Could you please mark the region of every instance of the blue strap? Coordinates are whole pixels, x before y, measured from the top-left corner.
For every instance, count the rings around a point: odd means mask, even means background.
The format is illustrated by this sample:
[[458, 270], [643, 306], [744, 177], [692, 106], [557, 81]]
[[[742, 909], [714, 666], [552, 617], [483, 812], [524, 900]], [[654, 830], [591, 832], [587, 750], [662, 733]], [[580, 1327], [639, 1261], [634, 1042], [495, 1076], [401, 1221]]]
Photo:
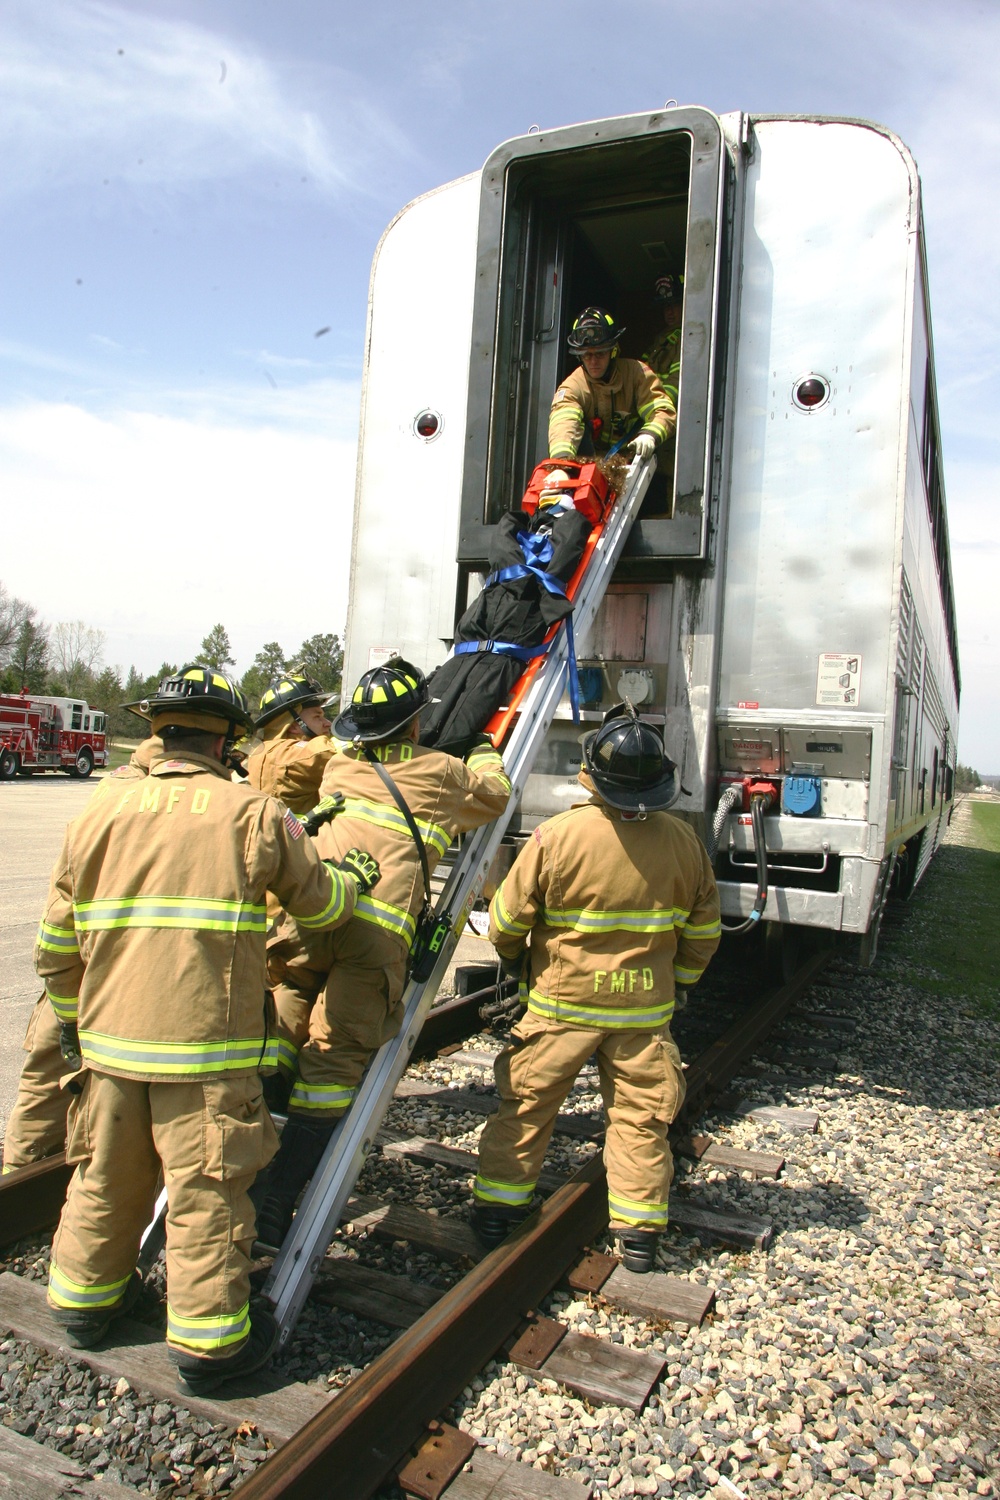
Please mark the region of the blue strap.
[[519, 532], [516, 537], [526, 561], [492, 572], [483, 583], [484, 590], [496, 584], [521, 578], [532, 576], [551, 594], [566, 598], [566, 589], [562, 582], [548, 573], [546, 567], [553, 555], [553, 546], [551, 536]]
[[547, 654], [551, 646], [551, 641], [534, 647], [522, 646], [511, 643], [494, 640], [476, 640], [456, 643], [453, 647], [453, 655], [486, 653], [505, 655], [517, 658], [526, 664], [535, 658]]
[[641, 430], [641, 422], [637, 424], [633, 424], [632, 428], [612, 447], [608, 451], [604, 458], [609, 458], [613, 456]]
[[[549, 593], [566, 599], [566, 588], [561, 582], [543, 570], [553, 555], [553, 545], [550, 536], [518, 532], [517, 538], [525, 558], [525, 563], [511, 565], [489, 575], [483, 585], [484, 590], [495, 584], [530, 576], [534, 576]], [[453, 648], [454, 655], [488, 652], [517, 658], [527, 663], [536, 658], [547, 654], [552, 642], [533, 647], [518, 646], [512, 643], [490, 640], [457, 643]], [[574, 723], [579, 723], [580, 693], [572, 614], [565, 616], [568, 653], [568, 684]]]

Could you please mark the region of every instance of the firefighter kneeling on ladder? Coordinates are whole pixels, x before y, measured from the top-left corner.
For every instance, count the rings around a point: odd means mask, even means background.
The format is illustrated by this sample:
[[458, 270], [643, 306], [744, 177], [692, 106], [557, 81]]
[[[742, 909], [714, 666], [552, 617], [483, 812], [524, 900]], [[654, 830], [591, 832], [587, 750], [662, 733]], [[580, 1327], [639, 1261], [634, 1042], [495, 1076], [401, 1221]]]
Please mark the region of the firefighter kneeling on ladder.
[[77, 1074], [68, 1125], [67, 1156], [76, 1166], [53, 1245], [48, 1299], [72, 1346], [90, 1348], [102, 1340], [112, 1321], [133, 1306], [143, 1283], [135, 1269], [142, 1231], [151, 1219], [160, 1172], [167, 1192], [167, 1340], [184, 1389], [198, 1395], [264, 1364], [275, 1347], [279, 1331], [268, 1311], [249, 1308], [249, 1270], [255, 1220], [247, 1189], [277, 1148], [276, 1134], [263, 1102], [258, 1067], [269, 1060], [264, 987], [265, 892], [271, 890], [306, 928], [327, 929], [345, 922], [379, 876], [375, 860], [353, 849], [335, 866], [323, 862], [297, 819], [276, 801], [231, 780], [226, 762], [238, 729], [252, 723], [243, 693], [212, 667], [194, 664], [163, 680], [156, 695], [141, 706], [164, 745], [147, 778], [118, 784], [111, 777], [67, 831], [39, 932], [35, 962], [62, 1027], [64, 1052], [76, 1054]]
[[489, 935], [505, 964], [520, 971], [526, 961], [521, 993], [528, 1009], [494, 1067], [501, 1108], [485, 1125], [480, 1144], [472, 1223], [481, 1240], [491, 1249], [528, 1215], [554, 1120], [579, 1070], [595, 1052], [607, 1118], [605, 1151], [611, 1229], [621, 1240], [625, 1267], [638, 1273], [652, 1270], [659, 1233], [667, 1224], [672, 1162], [666, 1131], [683, 1103], [685, 1088], [679, 1052], [668, 1027], [675, 1004], [675, 986], [695, 985], [720, 942], [720, 907], [714, 878], [704, 846], [690, 827], [665, 811], [678, 797], [678, 777], [657, 729], [639, 720], [631, 705], [619, 705], [584, 742], [584, 767], [578, 779], [594, 797], [539, 825], [493, 898]]
[[[379, 860], [382, 878], [377, 897], [359, 899], [352, 921], [324, 942], [296, 931], [293, 922], [286, 922], [268, 952], [275, 992], [286, 1055], [301, 1043], [281, 1147], [261, 1190], [257, 1236], [262, 1245], [277, 1250], [291, 1225], [295, 1200], [318, 1166], [336, 1124], [351, 1103], [372, 1053], [399, 1032], [409, 956], [422, 906], [429, 901], [428, 876], [456, 836], [490, 822], [506, 808], [511, 788], [501, 758], [486, 737], [476, 742], [463, 760], [419, 744], [419, 715], [430, 697], [423, 672], [399, 657], [363, 674], [348, 707], [334, 723], [334, 736], [351, 744], [329, 763], [322, 786], [323, 794], [339, 792], [345, 799], [343, 812], [318, 830], [315, 842], [325, 857], [334, 857], [351, 841], [362, 838]], [[327, 986], [309, 1014], [307, 1036], [290, 1031], [301, 1011], [282, 1014], [284, 999], [300, 1000], [311, 967], [315, 993]]]

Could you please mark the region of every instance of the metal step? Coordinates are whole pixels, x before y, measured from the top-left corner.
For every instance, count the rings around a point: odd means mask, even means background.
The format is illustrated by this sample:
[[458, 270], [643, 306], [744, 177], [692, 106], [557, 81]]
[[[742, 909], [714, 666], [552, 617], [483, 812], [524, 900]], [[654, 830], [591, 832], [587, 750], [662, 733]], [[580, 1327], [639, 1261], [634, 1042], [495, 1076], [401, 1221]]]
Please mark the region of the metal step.
[[[282, 1347], [287, 1343], [338, 1224], [406, 1066], [472, 906], [481, 889], [564, 692], [568, 670], [567, 633], [560, 629], [521, 708], [504, 751], [505, 765], [513, 790], [506, 812], [468, 837], [457, 854], [436, 911], [451, 918], [451, 933], [430, 979], [422, 984], [411, 981], [404, 995], [404, 1018], [399, 1034], [379, 1050], [365, 1075], [352, 1106], [336, 1128], [262, 1291], [274, 1307]], [[609, 517], [574, 599], [573, 623], [578, 653], [584, 657], [593, 623], [655, 469], [655, 458], [631, 464], [622, 494]]]

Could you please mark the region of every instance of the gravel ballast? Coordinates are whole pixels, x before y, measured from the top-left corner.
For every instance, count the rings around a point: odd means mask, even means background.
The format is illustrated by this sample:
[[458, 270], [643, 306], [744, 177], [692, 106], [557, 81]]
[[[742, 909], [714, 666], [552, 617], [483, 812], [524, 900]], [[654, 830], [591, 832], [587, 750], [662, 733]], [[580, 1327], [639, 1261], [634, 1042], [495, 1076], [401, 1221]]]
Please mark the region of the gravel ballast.
[[[678, 1162], [677, 1193], [690, 1190], [701, 1202], [774, 1220], [772, 1249], [734, 1253], [670, 1230], [661, 1247], [659, 1269], [716, 1287], [717, 1307], [700, 1329], [661, 1328], [560, 1290], [541, 1309], [580, 1332], [666, 1356], [664, 1379], [644, 1411], [594, 1406], [498, 1360], [491, 1363], [456, 1401], [449, 1417], [502, 1457], [589, 1481], [598, 1495], [878, 1497], [997, 1495], [1000, 1472], [1000, 1297], [998, 1293], [1000, 1024], [957, 996], [943, 998], [914, 986], [907, 960], [907, 924], [933, 918], [932, 888], [962, 851], [945, 849], [903, 921], [891, 925], [871, 971], [837, 959], [799, 1009], [856, 1021], [855, 1029], [791, 1019], [757, 1060], [766, 1077], [743, 1079], [738, 1091], [755, 1101], [813, 1108], [821, 1117], [817, 1135], [786, 1133], [777, 1125], [719, 1114], [699, 1126], [728, 1144], [781, 1153], [787, 1166], [778, 1182]], [[154, 1494], [229, 1493], [268, 1451], [259, 1435], [194, 1420], [183, 1408], [116, 1387], [77, 1364], [10, 1339], [0, 1346], [0, 1422], [71, 1455], [90, 1471]], [[311, 1302], [282, 1366], [290, 1377], [335, 1390], [390, 1342], [393, 1333], [378, 1324]], [[470, 1180], [437, 1167], [420, 1168], [375, 1154], [367, 1162], [359, 1192], [414, 1202], [434, 1213], [465, 1218]], [[463, 1271], [403, 1242], [389, 1243], [344, 1228], [333, 1252], [444, 1289]], [[479, 1115], [449, 1113], [423, 1097], [395, 1101], [387, 1125], [474, 1150], [484, 1120]], [[419, 1070], [425, 1079], [467, 1090], [490, 1076], [443, 1058]], [[585, 1141], [555, 1136], [545, 1165], [568, 1171], [594, 1149]], [[783, 1067], [799, 1080], [807, 1048], [822, 1048], [830, 1061], [809, 1084], [778, 1082]], [[48, 1252], [40, 1241], [4, 1267], [43, 1278]], [[589, 1114], [600, 1107], [592, 1077], [584, 1076], [566, 1106]]]

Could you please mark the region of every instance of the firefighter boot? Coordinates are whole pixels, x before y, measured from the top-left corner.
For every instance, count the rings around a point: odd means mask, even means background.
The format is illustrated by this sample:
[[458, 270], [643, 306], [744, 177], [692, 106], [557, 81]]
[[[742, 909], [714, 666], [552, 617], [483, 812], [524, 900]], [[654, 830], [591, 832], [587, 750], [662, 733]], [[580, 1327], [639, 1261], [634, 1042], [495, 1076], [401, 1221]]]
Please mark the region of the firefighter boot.
[[637, 1274], [645, 1274], [651, 1272], [654, 1268], [659, 1237], [659, 1231], [633, 1228], [616, 1230], [621, 1249], [624, 1269]]
[[505, 1240], [512, 1230], [527, 1219], [537, 1204], [513, 1207], [475, 1200], [473, 1204], [470, 1219], [473, 1231], [487, 1250], [493, 1250]]
[[250, 1374], [257, 1370], [269, 1360], [277, 1345], [279, 1337], [279, 1328], [271, 1313], [258, 1305], [252, 1312], [250, 1334], [235, 1353], [219, 1358], [207, 1358], [171, 1349], [170, 1355], [178, 1367], [178, 1383], [182, 1391], [199, 1396], [209, 1394], [226, 1381]]
[[257, 1244], [269, 1253], [278, 1253], [291, 1225], [296, 1201], [318, 1166], [337, 1123], [305, 1120], [296, 1116], [290, 1116], [283, 1130], [280, 1149], [267, 1174], [263, 1196], [257, 1212]]
[[85, 1349], [92, 1348], [102, 1341], [114, 1321], [128, 1313], [134, 1306], [143, 1288], [143, 1277], [135, 1270], [118, 1302], [113, 1307], [84, 1311], [71, 1310], [60, 1308], [52, 1310], [54, 1319], [64, 1331], [66, 1341], [71, 1347]]

